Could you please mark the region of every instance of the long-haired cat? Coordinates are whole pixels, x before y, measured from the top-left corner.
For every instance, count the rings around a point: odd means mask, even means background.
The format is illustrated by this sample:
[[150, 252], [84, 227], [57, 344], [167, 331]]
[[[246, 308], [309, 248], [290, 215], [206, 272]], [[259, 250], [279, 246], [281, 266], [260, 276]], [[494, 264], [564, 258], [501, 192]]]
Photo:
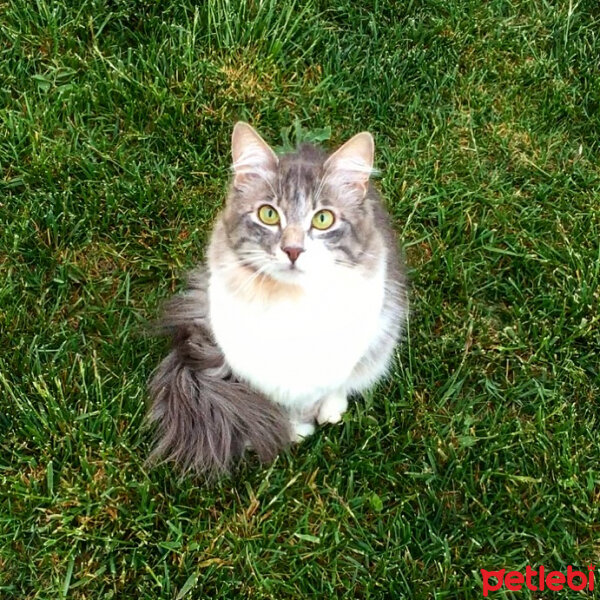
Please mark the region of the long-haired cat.
[[171, 351], [158, 368], [149, 386], [153, 400], [148, 418], [156, 424], [157, 442], [151, 459], [174, 462], [184, 473], [191, 470], [209, 477], [225, 474], [248, 447], [263, 461], [270, 460], [291, 441], [298, 441], [314, 432], [315, 423], [337, 423], [347, 408], [348, 395], [366, 390], [386, 373], [407, 312], [404, 279], [397, 255], [396, 240], [379, 197], [369, 179], [373, 169], [374, 141], [367, 131], [354, 136], [331, 155], [306, 143], [295, 152], [278, 156], [250, 125], [239, 121], [232, 134], [233, 174], [225, 207], [214, 225], [206, 265], [191, 274], [186, 291], [169, 302], [162, 322], [174, 341]]

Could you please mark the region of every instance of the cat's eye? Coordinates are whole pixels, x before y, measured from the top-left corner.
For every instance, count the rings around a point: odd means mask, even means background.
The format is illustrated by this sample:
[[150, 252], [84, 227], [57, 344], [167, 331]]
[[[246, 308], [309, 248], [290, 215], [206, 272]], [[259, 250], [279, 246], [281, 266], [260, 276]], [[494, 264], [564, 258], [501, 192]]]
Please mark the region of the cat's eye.
[[319, 230], [325, 230], [330, 228], [334, 224], [335, 218], [333, 212], [326, 209], [318, 211], [313, 217], [312, 222], [313, 227]]
[[279, 215], [277, 211], [273, 206], [264, 204], [258, 210], [258, 217], [264, 224], [273, 226], [279, 224], [280, 220]]

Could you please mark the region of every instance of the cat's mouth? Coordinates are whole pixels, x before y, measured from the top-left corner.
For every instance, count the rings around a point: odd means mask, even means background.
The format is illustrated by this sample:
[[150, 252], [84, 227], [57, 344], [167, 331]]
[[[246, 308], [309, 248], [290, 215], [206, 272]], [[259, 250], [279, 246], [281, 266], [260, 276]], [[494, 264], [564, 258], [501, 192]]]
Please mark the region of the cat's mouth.
[[305, 275], [306, 271], [301, 267], [290, 262], [285, 263], [277, 261], [272, 261], [269, 265], [261, 264], [257, 264], [251, 260], [240, 260], [241, 266], [251, 271], [255, 277], [265, 276], [284, 283], [297, 283]]
[[301, 277], [306, 273], [303, 269], [295, 264], [278, 264], [271, 272], [272, 276], [277, 279], [284, 281], [294, 281]]

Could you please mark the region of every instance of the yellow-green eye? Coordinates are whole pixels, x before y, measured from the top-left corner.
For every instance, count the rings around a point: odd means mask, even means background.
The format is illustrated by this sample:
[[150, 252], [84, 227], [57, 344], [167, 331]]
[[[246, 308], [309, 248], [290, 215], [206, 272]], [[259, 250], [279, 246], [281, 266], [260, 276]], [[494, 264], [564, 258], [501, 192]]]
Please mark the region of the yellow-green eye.
[[312, 226], [317, 229], [321, 230], [325, 230], [330, 228], [333, 224], [335, 220], [334, 214], [329, 210], [324, 209], [317, 212], [313, 217], [312, 222]]
[[261, 221], [267, 225], [277, 225], [280, 220], [279, 215], [275, 208], [269, 205], [262, 205], [258, 210], [258, 216]]

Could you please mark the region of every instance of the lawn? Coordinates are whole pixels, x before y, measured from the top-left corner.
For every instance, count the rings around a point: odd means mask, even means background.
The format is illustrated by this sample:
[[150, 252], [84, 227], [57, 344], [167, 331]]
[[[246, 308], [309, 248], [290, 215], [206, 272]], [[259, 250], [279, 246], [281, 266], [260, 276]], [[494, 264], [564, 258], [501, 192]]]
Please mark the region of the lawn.
[[[0, 599], [25, 599], [376, 598], [482, 598], [481, 570], [600, 564], [600, 162], [600, 11], [596, 0], [550, 2], [545, 0], [263, 1], [16, 0], [0, 2]], [[390, 377], [367, 398], [353, 403], [341, 426], [328, 426], [266, 467], [251, 460], [234, 477], [211, 488], [191, 479], [180, 481], [168, 467], [146, 468], [151, 436], [144, 426], [147, 379], [167, 349], [167, 341], [146, 336], [147, 323], [159, 313], [160, 302], [182, 286], [184, 272], [202, 259], [211, 223], [223, 201], [229, 170], [229, 138], [235, 120], [249, 120], [274, 146], [285, 147], [309, 137], [332, 147], [365, 128], [376, 137], [379, 183], [400, 237], [411, 280], [411, 320]], [[524, 589], [519, 598], [582, 597], [569, 591], [534, 595]], [[510, 592], [494, 592], [489, 598], [514, 597]]]

